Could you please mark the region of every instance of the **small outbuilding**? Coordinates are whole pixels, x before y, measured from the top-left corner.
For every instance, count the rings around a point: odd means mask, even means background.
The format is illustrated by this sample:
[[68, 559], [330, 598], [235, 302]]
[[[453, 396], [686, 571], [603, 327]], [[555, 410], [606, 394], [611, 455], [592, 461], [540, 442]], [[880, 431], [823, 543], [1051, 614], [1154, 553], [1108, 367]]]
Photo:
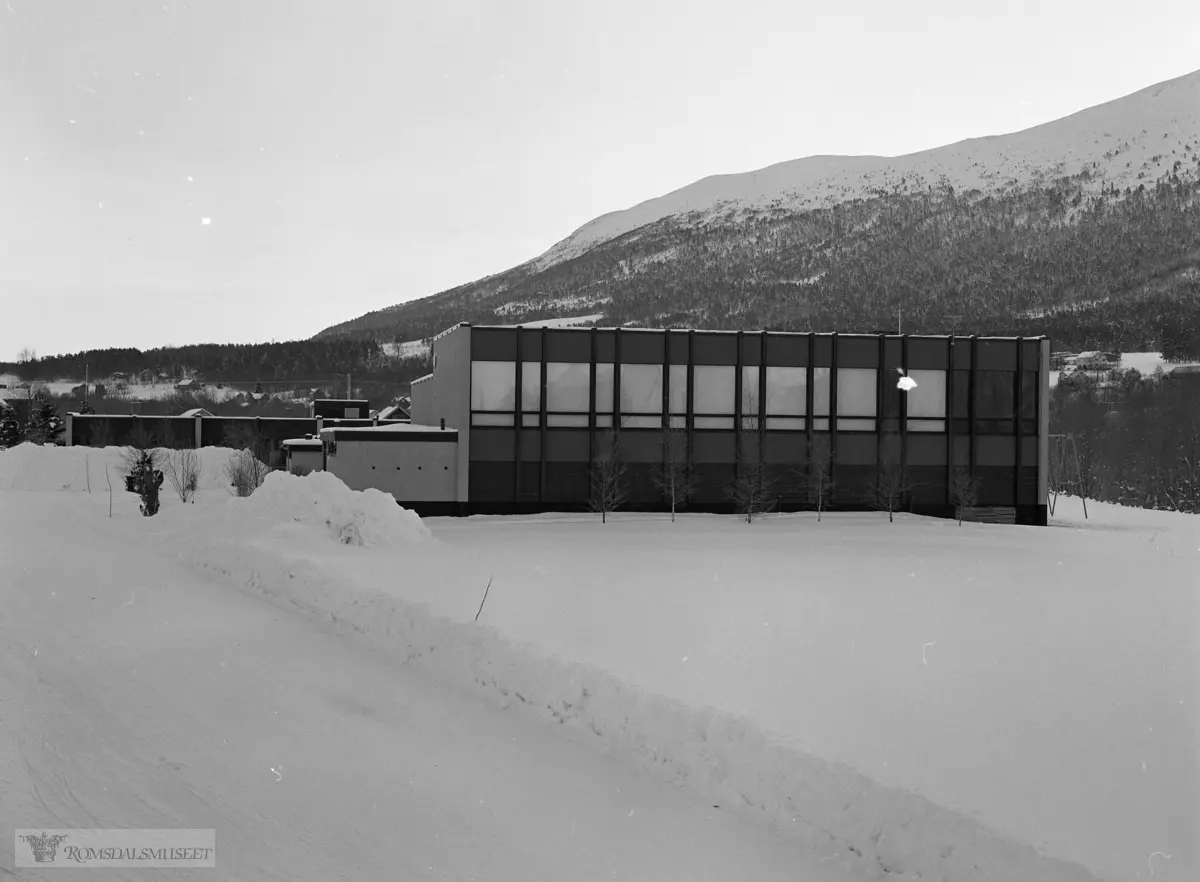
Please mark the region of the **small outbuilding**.
[[298, 468], [305, 471], [322, 471], [324, 467], [324, 456], [321, 440], [311, 435], [307, 435], [303, 438], [289, 439], [280, 442], [285, 458], [285, 469], [290, 472], [294, 469]]
[[458, 431], [452, 428], [398, 423], [377, 427], [336, 427], [324, 429], [320, 432], [325, 468], [353, 490], [377, 489], [390, 494], [402, 505], [424, 515], [452, 514], [456, 511], [459, 491], [458, 448]]

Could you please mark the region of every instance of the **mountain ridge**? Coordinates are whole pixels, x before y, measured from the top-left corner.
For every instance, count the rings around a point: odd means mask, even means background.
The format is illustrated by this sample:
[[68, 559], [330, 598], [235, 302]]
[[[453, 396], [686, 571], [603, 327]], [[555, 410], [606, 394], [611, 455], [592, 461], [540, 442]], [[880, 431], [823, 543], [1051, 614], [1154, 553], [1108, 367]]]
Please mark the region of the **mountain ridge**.
[[[587, 222], [543, 253], [509, 270], [329, 327], [316, 336], [351, 335], [399, 341], [424, 338], [455, 322], [505, 323], [598, 313], [611, 323], [782, 327], [845, 330], [879, 325], [899, 307], [935, 332], [960, 318], [986, 332], [1011, 330], [1011, 317], [1025, 310], [1055, 311], [1088, 299], [1105, 305], [1113, 296], [1190, 301], [1200, 229], [1200, 70], [1018, 132], [974, 138], [898, 157], [815, 155], [743, 173], [718, 174]], [[1133, 336], [1150, 343], [1146, 326]]]

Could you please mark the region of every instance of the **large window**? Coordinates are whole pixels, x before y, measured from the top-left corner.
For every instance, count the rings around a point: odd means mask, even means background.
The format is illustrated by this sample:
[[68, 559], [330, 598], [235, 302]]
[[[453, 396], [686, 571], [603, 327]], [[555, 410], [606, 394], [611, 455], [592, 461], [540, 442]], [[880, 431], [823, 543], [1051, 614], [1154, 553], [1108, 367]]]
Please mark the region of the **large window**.
[[805, 367], [790, 367], [768, 366], [765, 370], [765, 388], [767, 423], [766, 428], [780, 430], [801, 430], [805, 428], [807, 374]]
[[590, 407], [590, 365], [586, 363], [548, 362], [546, 366], [547, 381], [546, 408], [549, 412], [579, 413], [587, 414]]
[[540, 411], [541, 401], [541, 362], [522, 362], [522, 411], [529, 412]]
[[669, 368], [669, 405], [671, 414], [678, 415], [686, 415], [687, 409], [687, 366], [671, 364]]
[[872, 368], [842, 368], [837, 371], [838, 413], [838, 429], [846, 431], [874, 431], [877, 399], [877, 370]]
[[828, 431], [829, 427], [830, 397], [830, 375], [831, 369], [827, 367], [813, 367], [813, 429], [819, 431]]
[[[596, 368], [596, 413], [601, 414], [612, 414], [614, 407], [614, 365], [610, 363], [597, 363]], [[606, 424], [611, 426], [611, 420]]]
[[1014, 383], [1016, 376], [1015, 372], [1005, 371], [981, 370], [976, 372], [976, 384], [975, 415], [976, 419], [1011, 419], [1014, 415]]
[[946, 393], [946, 370], [909, 370], [908, 375], [917, 385], [907, 392], [907, 414], [908, 418], [933, 419], [944, 419], [946, 415], [945, 409]]
[[471, 410], [476, 411], [506, 411], [511, 412], [515, 410], [516, 392], [515, 386], [516, 366], [515, 362], [490, 361], [471, 361]]
[[658, 414], [662, 412], [662, 366], [653, 364], [621, 364], [621, 393], [620, 397], [622, 414]]
[[693, 404], [694, 412], [698, 414], [733, 415], [735, 411], [735, 367], [730, 365], [695, 365], [694, 370], [694, 382], [695, 386]]

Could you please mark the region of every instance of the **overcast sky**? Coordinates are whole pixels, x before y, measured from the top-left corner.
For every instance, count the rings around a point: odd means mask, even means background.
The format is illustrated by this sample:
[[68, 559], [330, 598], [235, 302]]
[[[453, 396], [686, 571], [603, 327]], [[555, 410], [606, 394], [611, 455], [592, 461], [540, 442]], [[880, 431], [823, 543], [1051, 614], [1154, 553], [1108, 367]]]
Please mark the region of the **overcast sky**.
[[1144, 0], [1135, 6], [1087, 0], [814, 3], [752, 0], [419, 0], [0, 0], [0, 273], [0, 361], [29, 346], [42, 355], [93, 348], [300, 339], [342, 320], [507, 269], [537, 255], [597, 215], [631, 206], [711, 174], [741, 172], [813, 154], [903, 154], [975, 136], [1012, 132], [1112, 99], [1200, 67], [1200, 2]]

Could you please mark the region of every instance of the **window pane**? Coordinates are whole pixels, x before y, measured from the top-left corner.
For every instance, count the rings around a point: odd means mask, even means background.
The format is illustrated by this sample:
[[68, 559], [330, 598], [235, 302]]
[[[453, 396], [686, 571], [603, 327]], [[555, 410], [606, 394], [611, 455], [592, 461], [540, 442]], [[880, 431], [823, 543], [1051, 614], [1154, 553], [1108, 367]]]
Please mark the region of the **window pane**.
[[705, 414], [733, 414], [735, 401], [735, 367], [723, 365], [695, 365], [694, 370], [694, 412]]
[[535, 427], [539, 426], [540, 414], [532, 413], [534, 414], [523, 414], [522, 421], [522, 425], [526, 427]]
[[471, 367], [471, 409], [482, 411], [512, 411], [515, 407], [515, 380], [516, 362], [473, 361]]
[[838, 418], [837, 423], [838, 431], [861, 431], [874, 432], [876, 428], [876, 424], [874, 418], [868, 419], [856, 419]]
[[759, 383], [760, 373], [760, 367], [756, 366], [742, 366], [742, 390], [741, 411], [743, 415], [755, 416], [759, 413], [760, 395]]
[[540, 410], [541, 398], [541, 378], [540, 374], [541, 362], [522, 362], [522, 411], [535, 411]]
[[669, 394], [670, 402], [669, 402], [671, 413], [678, 414], [686, 414], [687, 390], [687, 366], [671, 364], [669, 376], [670, 385]]
[[694, 417], [694, 428], [699, 429], [734, 429], [734, 421], [733, 417]]
[[814, 415], [825, 416], [829, 415], [830, 391], [830, 367], [813, 367], [813, 403]]
[[662, 366], [655, 364], [621, 364], [621, 393], [620, 397], [622, 413], [662, 413]]
[[477, 413], [472, 415], [472, 426], [514, 426], [514, 415], [511, 413]]
[[589, 383], [590, 365], [586, 363], [549, 362], [546, 367], [547, 375], [547, 410], [564, 412], [587, 413], [589, 409]]
[[766, 420], [766, 429], [798, 431], [805, 429], [805, 420], [801, 417], [768, 417]]
[[588, 416], [585, 414], [580, 415], [572, 414], [549, 414], [547, 417], [547, 427], [588, 427]]
[[876, 370], [868, 368], [847, 368], [838, 370], [838, 414], [843, 416], [872, 417], [876, 416]]
[[622, 414], [622, 428], [639, 429], [662, 429], [662, 415], [650, 416], [636, 416], [634, 415], [626, 416]]
[[610, 363], [597, 363], [596, 368], [596, 413], [613, 413], [614, 391], [614, 365]]
[[1014, 416], [1014, 384], [1016, 373], [1007, 371], [989, 371], [976, 371], [976, 394], [975, 415], [976, 419], [1010, 418]]
[[806, 402], [806, 384], [807, 380], [806, 369], [802, 367], [777, 367], [767, 366], [766, 371], [766, 413], [783, 416], [800, 416], [805, 414]]
[[946, 432], [945, 420], [933, 420], [917, 419], [917, 420], [907, 420], [907, 430], [910, 432]]
[[907, 375], [918, 385], [907, 392], [907, 415], [912, 418], [945, 418], [946, 371], [938, 370], [910, 370]]

